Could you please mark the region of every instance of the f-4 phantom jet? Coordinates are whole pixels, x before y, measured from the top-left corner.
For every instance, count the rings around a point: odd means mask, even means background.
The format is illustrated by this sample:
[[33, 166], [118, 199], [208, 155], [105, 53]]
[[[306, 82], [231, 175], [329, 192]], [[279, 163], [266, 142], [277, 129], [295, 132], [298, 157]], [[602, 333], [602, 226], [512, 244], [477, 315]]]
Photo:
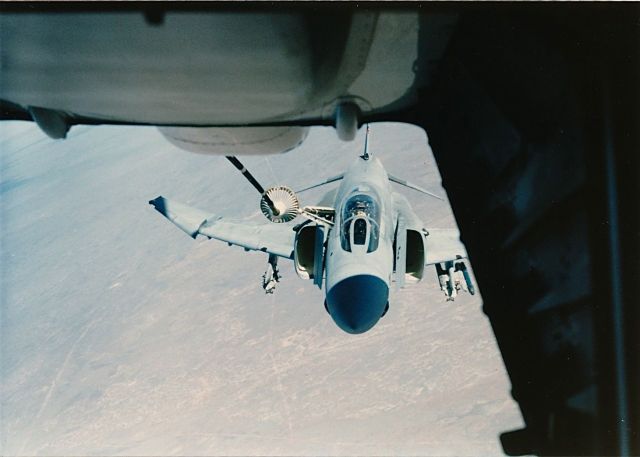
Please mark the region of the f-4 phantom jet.
[[[364, 152], [344, 173], [298, 191], [301, 192], [341, 180], [338, 190], [330, 193], [321, 201], [334, 201], [332, 206], [300, 206], [297, 194], [288, 187], [278, 186], [265, 190], [235, 157], [227, 157], [261, 194], [260, 209], [272, 223], [259, 225], [228, 221], [213, 214], [171, 201], [161, 196], [149, 202], [159, 212], [194, 239], [200, 235], [252, 250], [266, 252], [269, 257], [267, 270], [263, 276], [263, 289], [271, 294], [280, 278], [277, 265], [278, 257], [293, 260], [298, 277], [310, 280], [321, 289], [324, 283], [326, 293], [325, 308], [337, 325], [347, 333], [358, 334], [370, 330], [389, 309], [389, 292], [391, 287], [400, 288], [423, 279], [426, 266], [435, 266], [440, 286], [448, 300], [453, 300], [461, 289], [474, 295], [475, 289], [464, 261], [467, 255], [456, 229], [426, 229], [406, 198], [392, 189], [394, 183], [436, 198], [441, 198], [425, 189], [387, 173], [381, 162], [368, 152], [368, 126]], [[289, 223], [299, 216], [305, 218], [304, 222], [294, 225]]]

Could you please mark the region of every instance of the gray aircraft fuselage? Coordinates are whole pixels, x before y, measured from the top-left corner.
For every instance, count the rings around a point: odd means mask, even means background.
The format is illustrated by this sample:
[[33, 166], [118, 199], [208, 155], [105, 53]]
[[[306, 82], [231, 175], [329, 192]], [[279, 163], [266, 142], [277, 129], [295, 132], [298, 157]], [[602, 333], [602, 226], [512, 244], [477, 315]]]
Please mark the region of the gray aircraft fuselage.
[[[462, 286], [462, 274], [468, 290], [473, 294], [473, 286], [462, 261], [467, 255], [456, 230], [443, 229], [426, 230], [404, 195], [393, 191], [392, 182], [440, 199], [437, 195], [389, 174], [378, 159], [370, 155], [365, 144], [365, 152], [342, 174], [300, 191], [341, 180], [331, 206], [306, 206], [301, 209], [293, 191], [283, 185], [264, 190], [238, 160], [231, 161], [262, 194], [261, 209], [271, 224], [258, 225], [227, 221], [223, 217], [159, 197], [148, 203], [191, 237], [201, 235], [249, 250], [269, 253], [268, 267], [263, 276], [262, 286], [266, 293], [272, 293], [280, 277], [277, 268], [277, 258], [292, 259], [298, 277], [312, 280], [319, 287], [325, 286], [325, 307], [339, 328], [348, 333], [359, 334], [370, 330], [388, 310], [391, 283], [397, 288], [423, 280], [425, 266], [435, 265], [441, 287], [449, 299], [453, 299]], [[298, 214], [308, 220], [295, 226], [279, 223], [292, 221]]]
[[340, 328], [349, 333], [362, 333], [372, 328], [388, 309], [389, 289], [392, 278], [394, 254], [393, 243], [395, 224], [397, 218], [393, 195], [387, 173], [378, 159], [373, 157], [366, 160], [359, 157], [346, 172], [336, 195], [335, 208], [335, 225], [328, 235], [325, 261], [326, 283], [326, 309]]

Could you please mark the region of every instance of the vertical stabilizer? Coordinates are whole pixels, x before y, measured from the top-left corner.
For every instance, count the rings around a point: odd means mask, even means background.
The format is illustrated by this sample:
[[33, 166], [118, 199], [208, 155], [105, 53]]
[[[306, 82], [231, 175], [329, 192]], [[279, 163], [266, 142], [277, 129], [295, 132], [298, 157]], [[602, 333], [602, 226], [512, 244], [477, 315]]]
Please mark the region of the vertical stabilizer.
[[365, 139], [364, 152], [362, 156], [359, 156], [364, 160], [369, 160], [370, 158], [368, 143], [369, 143], [369, 139], [370, 127], [368, 123], [366, 126], [366, 134]]

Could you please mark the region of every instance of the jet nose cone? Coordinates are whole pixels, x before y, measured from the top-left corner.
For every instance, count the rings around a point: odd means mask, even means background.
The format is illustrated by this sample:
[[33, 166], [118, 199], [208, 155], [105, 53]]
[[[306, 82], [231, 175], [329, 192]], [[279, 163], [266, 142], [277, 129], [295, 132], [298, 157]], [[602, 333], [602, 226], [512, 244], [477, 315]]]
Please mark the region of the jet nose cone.
[[327, 308], [334, 321], [344, 332], [355, 334], [364, 333], [375, 325], [385, 311], [388, 301], [389, 289], [385, 282], [376, 276], [368, 275], [356, 275], [343, 280], [338, 283], [327, 292]]

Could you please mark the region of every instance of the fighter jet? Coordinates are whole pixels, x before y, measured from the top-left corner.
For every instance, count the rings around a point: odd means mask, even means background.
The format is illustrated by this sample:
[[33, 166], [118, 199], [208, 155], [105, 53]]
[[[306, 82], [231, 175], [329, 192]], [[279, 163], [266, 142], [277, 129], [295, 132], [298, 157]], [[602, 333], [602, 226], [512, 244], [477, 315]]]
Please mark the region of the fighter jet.
[[[387, 173], [381, 162], [368, 151], [368, 125], [364, 151], [344, 173], [298, 191], [298, 193], [341, 180], [340, 187], [327, 195], [321, 201], [334, 201], [331, 206], [318, 205], [301, 207], [296, 192], [285, 186], [276, 186], [265, 190], [236, 157], [227, 157], [245, 176], [261, 194], [260, 208], [271, 224], [256, 225], [228, 221], [213, 214], [177, 203], [160, 196], [148, 203], [192, 238], [201, 235], [249, 250], [262, 251], [269, 255], [267, 270], [263, 276], [263, 287], [267, 293], [272, 293], [280, 279], [277, 264], [278, 257], [293, 260], [297, 275], [326, 290], [325, 308], [337, 325], [347, 333], [357, 334], [369, 331], [389, 310], [389, 292], [393, 285], [397, 289], [423, 280], [426, 266], [435, 266], [440, 286], [448, 300], [453, 300], [461, 289], [473, 294], [475, 290], [464, 260], [468, 256], [456, 229], [426, 229], [406, 198], [391, 187], [394, 183], [442, 200], [434, 193]], [[294, 225], [290, 222], [301, 215], [306, 221]]]

